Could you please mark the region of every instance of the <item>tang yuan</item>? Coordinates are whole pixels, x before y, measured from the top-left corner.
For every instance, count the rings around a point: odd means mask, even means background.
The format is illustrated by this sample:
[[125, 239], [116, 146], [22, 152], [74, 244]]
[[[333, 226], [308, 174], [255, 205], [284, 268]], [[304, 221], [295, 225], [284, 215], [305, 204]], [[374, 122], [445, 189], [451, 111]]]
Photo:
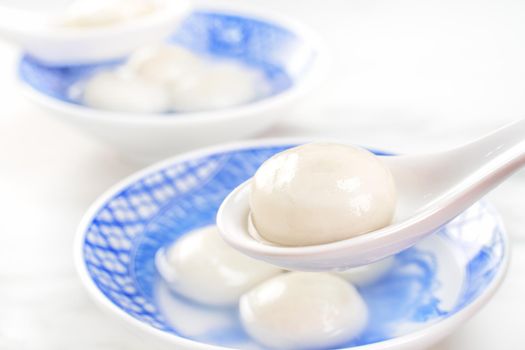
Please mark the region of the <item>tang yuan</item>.
[[170, 288], [180, 295], [204, 304], [220, 306], [233, 305], [237, 303], [241, 295], [259, 283], [282, 272], [279, 268], [243, 255], [225, 243], [219, 234], [215, 226], [209, 226], [186, 234], [165, 250], [161, 250], [157, 253], [156, 260], [157, 269]]
[[306, 246], [333, 242], [350, 238], [384, 227], [391, 222], [396, 207], [396, 191], [393, 178], [389, 170], [378, 157], [366, 150], [358, 147], [331, 143], [311, 143], [289, 149], [275, 155], [262, 164], [252, 179], [250, 201], [250, 219], [258, 235], [270, 242], [287, 246]]
[[324, 349], [338, 346], [357, 337], [364, 329], [367, 323], [368, 315], [367, 307], [359, 293], [350, 283], [337, 276], [327, 273], [290, 272], [275, 277], [261, 284], [242, 296], [239, 304], [241, 321], [247, 333], [262, 344], [271, 348], [282, 349]]

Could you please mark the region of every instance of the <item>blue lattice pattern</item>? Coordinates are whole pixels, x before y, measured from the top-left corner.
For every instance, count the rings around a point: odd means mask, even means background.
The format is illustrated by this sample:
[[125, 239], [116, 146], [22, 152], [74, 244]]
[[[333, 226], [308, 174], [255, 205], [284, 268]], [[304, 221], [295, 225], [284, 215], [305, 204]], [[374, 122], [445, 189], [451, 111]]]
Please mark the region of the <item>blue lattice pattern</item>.
[[[190, 210], [206, 203], [208, 199], [198, 192], [206, 185], [206, 191], [212, 193], [220, 193], [222, 198], [216, 198], [215, 202], [220, 202], [224, 196], [242, 181], [250, 177], [265, 159], [284, 148], [279, 147], [260, 152], [247, 151], [236, 154], [221, 154], [189, 161], [167, 167], [157, 172], [152, 173], [123, 190], [113, 198], [97, 213], [87, 231], [84, 249], [84, 256], [88, 270], [96, 284], [109, 299], [135, 317], [155, 327], [162, 329], [169, 328], [153, 304], [149, 300], [151, 294], [138, 289], [135, 279], [135, 272], [132, 268], [133, 255], [137, 236], [143, 235], [146, 227], [157, 214], [168, 208], [176, 215], [184, 217], [189, 206], [186, 201], [176, 202], [177, 198], [191, 198]], [[194, 191], [191, 196], [183, 196], [190, 191]], [[214, 176], [214, 182], [210, 181]]]
[[213, 158], [187, 162], [182, 165], [178, 164], [147, 176], [124, 190], [101, 209], [94, 219], [87, 232], [84, 252], [88, 270], [97, 282], [97, 286], [118, 305], [129, 311], [134, 316], [156, 327], [163, 328], [163, 321], [152, 304], [147, 302], [136, 287], [131, 268], [133, 249], [133, 242], [136, 236], [142, 233], [149, 220], [174, 198], [199, 186], [208, 179], [221, 167], [225, 160], [225, 156], [218, 156]]

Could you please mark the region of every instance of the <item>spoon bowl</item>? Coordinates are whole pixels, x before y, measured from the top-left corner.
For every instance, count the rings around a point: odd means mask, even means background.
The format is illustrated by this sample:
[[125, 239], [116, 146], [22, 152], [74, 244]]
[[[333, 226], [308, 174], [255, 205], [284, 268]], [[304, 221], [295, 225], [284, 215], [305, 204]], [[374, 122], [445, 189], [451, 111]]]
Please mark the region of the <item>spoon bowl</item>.
[[121, 58], [129, 54], [139, 47], [155, 42], [159, 42], [174, 32], [184, 17], [189, 13], [190, 7], [189, 0], [179, 0], [175, 1], [159, 1], [159, 8], [152, 13], [139, 18], [132, 19], [111, 25], [76, 28], [61, 26], [56, 10], [51, 13], [40, 12], [16, 9], [4, 6], [0, 7], [0, 35], [13, 43], [42, 63], [51, 66], [88, 64]]
[[250, 256], [288, 269], [314, 271], [342, 270], [372, 263], [397, 253], [412, 246], [423, 238], [451, 220], [504, 180], [525, 163], [525, 119], [510, 124], [480, 139], [451, 150], [430, 154], [399, 156], [383, 156], [382, 159], [391, 170], [398, 192], [398, 203], [394, 220], [391, 224], [381, 229], [348, 239], [326, 244], [294, 247], [280, 246], [262, 240], [255, 234], [251, 234], [248, 221], [249, 213], [250, 179], [237, 187], [224, 201], [217, 214], [217, 225], [222, 236], [233, 247]]

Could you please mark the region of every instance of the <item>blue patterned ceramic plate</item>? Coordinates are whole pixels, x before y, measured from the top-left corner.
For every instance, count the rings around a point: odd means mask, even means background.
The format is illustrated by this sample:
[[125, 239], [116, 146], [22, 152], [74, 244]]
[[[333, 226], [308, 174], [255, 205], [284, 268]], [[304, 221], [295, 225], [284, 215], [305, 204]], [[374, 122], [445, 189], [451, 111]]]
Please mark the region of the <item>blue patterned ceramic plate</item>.
[[[223, 198], [235, 187], [252, 176], [260, 164], [270, 156], [293, 145], [295, 141], [278, 141], [272, 140], [217, 147], [177, 157], [149, 168], [117, 185], [96, 202], [85, 216], [79, 228], [76, 255], [78, 270], [86, 287], [96, 300], [120, 318], [154, 336], [175, 345], [174, 349], [263, 349], [247, 337], [240, 326], [235, 309], [216, 309], [199, 306], [170, 293], [157, 274], [154, 265], [155, 252], [191, 230], [214, 223], [216, 212]], [[419, 349], [430, 345], [451, 332], [487, 302], [501, 281], [506, 269], [508, 250], [506, 236], [497, 214], [490, 206], [483, 202], [474, 205], [454, 220], [412, 248], [396, 255], [390, 270], [377, 281], [359, 289], [369, 307], [370, 319], [365, 332], [357, 339], [342, 347], [362, 349]]]
[[109, 62], [89, 65], [54, 67], [47, 66], [27, 54], [19, 61], [18, 76], [22, 90], [28, 98], [50, 111], [53, 115], [110, 145], [130, 159], [142, 162], [163, 159], [180, 152], [220, 143], [249, 137], [268, 128], [295, 108], [318, 83], [324, 72], [326, 54], [317, 34], [302, 24], [286, 18], [257, 9], [229, 9], [221, 4], [219, 9], [201, 9], [194, 12], [182, 23], [179, 29], [168, 41], [204, 55], [235, 60], [250, 66], [264, 74], [271, 91], [269, 96], [242, 105], [222, 109], [183, 113], [133, 113], [101, 110], [81, 105], [82, 82], [97, 71], [110, 68], [123, 62]]
[[[264, 99], [286, 92], [299, 81], [308, 76], [319, 53], [313, 38], [313, 33], [308, 33], [309, 43], [298, 32], [294, 32], [293, 27], [288, 28], [266, 20], [228, 12], [200, 10], [192, 13], [181, 25], [178, 31], [166, 41], [169, 43], [179, 45], [199, 54], [219, 59], [231, 59], [258, 70], [265, 76], [270, 92]], [[123, 63], [124, 59], [96, 64], [63, 66], [50, 66], [42, 63], [30, 55], [24, 55], [20, 61], [18, 71], [20, 81], [42, 96], [70, 104], [80, 106], [82, 94], [78, 89], [86, 79], [98, 71], [111, 69]]]

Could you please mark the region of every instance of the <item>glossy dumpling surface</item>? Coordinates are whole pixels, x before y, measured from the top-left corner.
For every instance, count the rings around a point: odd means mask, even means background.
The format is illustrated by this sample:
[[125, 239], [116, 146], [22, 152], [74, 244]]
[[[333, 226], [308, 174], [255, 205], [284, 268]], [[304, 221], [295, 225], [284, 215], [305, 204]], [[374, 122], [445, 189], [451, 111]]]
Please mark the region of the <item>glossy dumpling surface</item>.
[[158, 252], [156, 258], [156, 263], [159, 273], [168, 284], [172, 290], [192, 300], [205, 304], [221, 306], [228, 305], [233, 305], [237, 303], [241, 295], [259, 283], [282, 272], [279, 268], [246, 256], [233, 249], [222, 240], [215, 226], [210, 226], [188, 233], [169, 247]]
[[282, 245], [291, 246], [301, 246], [327, 243], [349, 238], [384, 227], [391, 222], [395, 210], [396, 194], [394, 180], [389, 170], [380, 159], [368, 151], [358, 147], [331, 143], [311, 143], [289, 149], [274, 156], [263, 163], [254, 176], [251, 186], [250, 206], [252, 222], [259, 235], [265, 240]]
[[367, 307], [357, 290], [348, 282], [337, 276], [327, 273], [290, 272], [275, 277], [261, 284], [241, 297], [240, 304], [240, 315], [243, 326], [248, 333], [260, 343], [268, 347], [278, 349], [324, 349], [338, 346], [358, 336], [366, 326], [367, 320]]

